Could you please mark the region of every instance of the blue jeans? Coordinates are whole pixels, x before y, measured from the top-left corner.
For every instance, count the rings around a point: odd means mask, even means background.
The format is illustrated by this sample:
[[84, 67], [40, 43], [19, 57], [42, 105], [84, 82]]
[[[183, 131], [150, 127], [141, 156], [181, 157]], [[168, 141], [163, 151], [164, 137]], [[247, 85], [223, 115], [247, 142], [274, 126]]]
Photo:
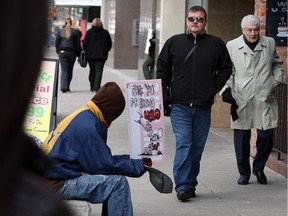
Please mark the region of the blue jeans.
[[172, 104], [170, 114], [171, 122], [173, 130], [176, 140], [176, 149], [174, 161], [173, 176], [174, 174], [175, 187], [176, 193], [183, 189], [191, 191], [195, 191], [195, 187], [198, 185], [197, 177], [200, 171], [200, 162], [205, 145], [208, 136], [211, 120], [211, 106], [190, 106], [178, 104]]
[[74, 179], [66, 180], [62, 188], [59, 189], [58, 194], [65, 199], [77, 199], [86, 200], [89, 202], [94, 204], [107, 202], [108, 206], [108, 215], [121, 216], [133, 216], [133, 211], [130, 190], [129, 184], [127, 180], [124, 176], [116, 175], [91, 175], [87, 174]]

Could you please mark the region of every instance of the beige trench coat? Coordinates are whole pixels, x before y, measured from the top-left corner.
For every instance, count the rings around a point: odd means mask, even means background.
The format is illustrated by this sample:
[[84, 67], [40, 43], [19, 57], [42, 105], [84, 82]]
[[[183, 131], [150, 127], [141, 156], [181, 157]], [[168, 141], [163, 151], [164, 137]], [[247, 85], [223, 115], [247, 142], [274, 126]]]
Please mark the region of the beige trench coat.
[[276, 51], [276, 45], [274, 39], [266, 36], [260, 36], [259, 42], [253, 51], [246, 45], [242, 35], [241, 36], [228, 42], [227, 46], [233, 65], [233, 72], [226, 85], [231, 87], [232, 94], [236, 101], [239, 107], [238, 107], [237, 112], [239, 116], [239, 119], [235, 121], [231, 121], [231, 128], [238, 129], [248, 129], [255, 128], [265, 130], [277, 127], [278, 125], [278, 107], [275, 95], [275, 81], [282, 81], [284, 73], [283, 66]]

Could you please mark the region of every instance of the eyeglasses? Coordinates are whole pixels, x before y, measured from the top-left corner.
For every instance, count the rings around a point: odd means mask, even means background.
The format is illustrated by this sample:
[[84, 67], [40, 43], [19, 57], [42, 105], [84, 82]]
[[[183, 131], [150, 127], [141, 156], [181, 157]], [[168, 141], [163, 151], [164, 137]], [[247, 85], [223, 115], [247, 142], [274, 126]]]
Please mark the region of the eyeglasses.
[[253, 32], [256, 34], [258, 34], [260, 30], [258, 29], [260, 28], [252, 29], [246, 28], [245, 31], [249, 34], [251, 34]]
[[205, 19], [206, 18], [198, 17], [187, 17], [188, 21], [190, 22], [194, 22], [195, 21], [199, 23], [203, 23]]

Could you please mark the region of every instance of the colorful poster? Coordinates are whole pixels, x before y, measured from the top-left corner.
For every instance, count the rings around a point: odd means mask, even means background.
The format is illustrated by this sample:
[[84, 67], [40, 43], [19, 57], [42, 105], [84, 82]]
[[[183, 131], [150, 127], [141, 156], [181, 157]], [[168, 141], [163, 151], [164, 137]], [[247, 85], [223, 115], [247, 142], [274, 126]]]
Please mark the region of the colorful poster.
[[26, 121], [24, 127], [25, 132], [30, 135], [34, 136], [42, 142], [44, 141], [50, 132], [55, 126], [56, 122], [57, 85], [58, 81], [58, 76], [59, 64], [58, 60], [48, 59], [42, 61], [42, 64], [39, 73], [37, 82], [35, 86], [27, 112], [26, 117]]
[[164, 117], [162, 99], [162, 88], [160, 79], [156, 79], [152, 80], [125, 81], [126, 98], [128, 111], [129, 137], [130, 157], [135, 159], [145, 157], [150, 157], [153, 161], [158, 162], [164, 161], [165, 151], [165, 144]]

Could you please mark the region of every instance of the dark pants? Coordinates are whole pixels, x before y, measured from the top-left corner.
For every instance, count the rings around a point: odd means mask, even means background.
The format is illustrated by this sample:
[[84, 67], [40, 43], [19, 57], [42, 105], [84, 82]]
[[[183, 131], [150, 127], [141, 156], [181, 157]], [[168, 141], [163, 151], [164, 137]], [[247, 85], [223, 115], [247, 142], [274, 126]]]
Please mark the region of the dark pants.
[[[250, 161], [249, 162], [250, 156], [250, 148], [251, 130], [244, 130], [234, 129], [234, 144], [236, 156], [238, 170], [241, 176], [242, 176], [249, 180], [251, 174]], [[273, 146], [273, 129], [265, 130], [258, 130], [257, 128], [256, 154], [253, 161], [253, 170], [262, 172], [264, 169], [269, 156], [272, 150]]]
[[149, 54], [147, 59], [145, 61], [142, 66], [143, 72], [145, 79], [152, 79], [154, 74], [154, 56], [155, 55]]
[[89, 74], [90, 90], [94, 91], [98, 91], [98, 90], [101, 86], [101, 84], [103, 72], [104, 65], [106, 60], [98, 59], [88, 59], [88, 62], [90, 70]]
[[70, 85], [73, 75], [73, 69], [77, 55], [76, 53], [70, 52], [66, 52], [62, 53], [61, 52], [58, 54], [61, 67], [61, 90], [70, 90]]

